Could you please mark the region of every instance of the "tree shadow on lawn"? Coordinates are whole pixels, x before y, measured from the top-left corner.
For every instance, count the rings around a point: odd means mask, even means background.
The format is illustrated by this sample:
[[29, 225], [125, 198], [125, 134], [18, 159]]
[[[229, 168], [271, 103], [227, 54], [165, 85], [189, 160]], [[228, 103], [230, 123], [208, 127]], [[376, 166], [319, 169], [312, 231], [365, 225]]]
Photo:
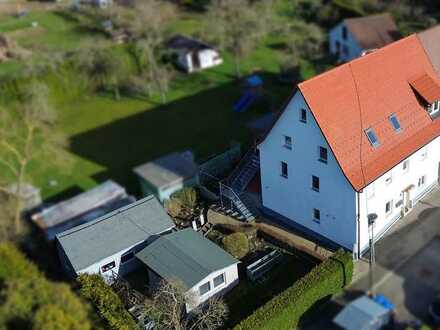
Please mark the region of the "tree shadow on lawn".
[[[240, 97], [243, 92], [234, 81], [221, 86], [203, 91], [195, 95], [180, 99], [110, 123], [89, 131], [70, 137], [70, 150], [81, 157], [85, 158], [105, 167], [105, 171], [94, 176], [95, 180], [100, 181], [112, 179], [124, 185], [132, 192], [137, 185], [132, 171], [134, 167], [174, 151], [193, 150], [199, 160], [226, 149], [233, 140], [246, 144], [252, 140], [251, 134], [245, 126], [245, 123], [267, 111], [266, 107], [257, 104], [253, 106], [245, 113], [234, 113], [232, 109], [234, 104]], [[285, 99], [292, 87], [270, 85], [271, 94], [277, 94], [278, 99]], [[273, 74], [267, 73], [262, 73], [263, 81], [274, 81]], [[95, 109], [95, 111], [105, 111], [105, 109]]]

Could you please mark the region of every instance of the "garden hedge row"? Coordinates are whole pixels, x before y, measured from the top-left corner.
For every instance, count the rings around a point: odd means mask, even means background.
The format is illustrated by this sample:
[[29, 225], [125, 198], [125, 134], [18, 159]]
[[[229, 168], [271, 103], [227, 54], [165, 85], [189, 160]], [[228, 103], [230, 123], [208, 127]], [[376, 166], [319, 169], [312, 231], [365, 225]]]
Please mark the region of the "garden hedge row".
[[353, 273], [353, 264], [352, 255], [341, 250], [339, 250], [331, 257], [312, 269], [313, 270], [286, 290], [259, 308], [251, 315], [242, 321], [233, 328], [237, 330], [276, 329], [278, 330], [295, 328], [303, 314], [319, 300], [333, 294], [340, 292], [342, 288], [351, 282]]
[[101, 317], [106, 321], [109, 329], [120, 330], [130, 330], [139, 329], [133, 319], [125, 308], [120, 298], [113, 290], [110, 286], [106, 284], [101, 276], [95, 274], [95, 275], [82, 274], [77, 278], [81, 286], [80, 292], [83, 297], [89, 300], [93, 303]]

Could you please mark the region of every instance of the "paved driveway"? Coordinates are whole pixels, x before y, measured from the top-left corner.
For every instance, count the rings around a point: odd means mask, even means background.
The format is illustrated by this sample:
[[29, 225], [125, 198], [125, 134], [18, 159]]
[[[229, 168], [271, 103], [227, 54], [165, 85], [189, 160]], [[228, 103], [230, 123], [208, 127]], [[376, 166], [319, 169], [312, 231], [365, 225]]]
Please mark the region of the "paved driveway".
[[[440, 293], [440, 191], [436, 188], [418, 203], [412, 212], [398, 222], [376, 245], [376, 263], [373, 273], [373, 291], [385, 295], [391, 299], [396, 306], [397, 320], [401, 322], [419, 319], [429, 323], [427, 311], [430, 302], [436, 293]], [[370, 283], [368, 273], [368, 262], [360, 261], [356, 266], [357, 274], [354, 282], [346, 292], [334, 299], [322, 308], [318, 322], [307, 322], [303, 328], [316, 329], [330, 328], [331, 319], [345, 304], [369, 289]]]

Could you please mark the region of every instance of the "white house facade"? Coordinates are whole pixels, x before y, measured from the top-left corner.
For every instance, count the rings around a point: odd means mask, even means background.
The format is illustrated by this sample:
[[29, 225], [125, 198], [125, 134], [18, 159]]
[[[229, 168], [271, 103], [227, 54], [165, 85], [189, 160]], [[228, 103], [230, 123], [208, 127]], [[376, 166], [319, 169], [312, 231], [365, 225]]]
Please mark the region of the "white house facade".
[[172, 280], [177, 281], [184, 285], [187, 290], [186, 309], [190, 312], [214, 296], [221, 295], [227, 292], [237, 285], [239, 281], [238, 272], [238, 261], [218, 246], [193, 229], [184, 229], [161, 237], [143, 250], [136, 254], [136, 258], [147, 267], [149, 276], [148, 277], [150, 288], [156, 288], [162, 280]]
[[348, 29], [344, 21], [334, 27], [329, 33], [329, 47], [330, 53], [336, 56], [339, 61], [345, 62], [351, 60], [360, 56], [365, 50], [360, 46], [358, 42], [353, 35]]
[[91, 222], [75, 227], [57, 235], [57, 248], [61, 264], [65, 273], [71, 277], [75, 277], [81, 274], [98, 274], [110, 282], [115, 275], [126, 275], [141, 265], [134, 255], [156, 239], [161, 235], [174, 229], [174, 224], [155, 197], [149, 196], [143, 199], [109, 213]]
[[[399, 219], [411, 211], [415, 204], [438, 183], [440, 170], [440, 122], [437, 118], [440, 113], [440, 80], [416, 36], [410, 36], [381, 50], [341, 66], [301, 84], [295, 92], [259, 146], [262, 201], [265, 213], [278, 219], [322, 241], [344, 247], [357, 257], [368, 249], [370, 234], [377, 240]], [[367, 217], [371, 214], [378, 215], [373, 225], [369, 226]], [[410, 59], [414, 65], [408, 66]]]
[[329, 31], [329, 47], [330, 53], [336, 56], [339, 61], [345, 62], [357, 58], [366, 52], [378, 49], [400, 38], [400, 34], [392, 17], [388, 14], [381, 14], [362, 17], [345, 19]]

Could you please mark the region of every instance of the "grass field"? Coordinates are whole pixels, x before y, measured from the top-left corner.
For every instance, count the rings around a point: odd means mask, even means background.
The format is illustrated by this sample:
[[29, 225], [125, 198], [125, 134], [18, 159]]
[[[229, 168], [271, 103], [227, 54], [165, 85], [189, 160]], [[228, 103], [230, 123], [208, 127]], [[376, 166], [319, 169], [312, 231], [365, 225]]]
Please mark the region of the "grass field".
[[[161, 105], [159, 97], [143, 99], [125, 97], [116, 102], [110, 94], [75, 93], [75, 84], [83, 78], [78, 73], [62, 72], [46, 81], [51, 88], [55, 107], [59, 115], [59, 129], [66, 134], [69, 140], [68, 157], [71, 166], [53, 166], [41, 159], [32, 169], [32, 181], [41, 188], [44, 197], [63, 196], [89, 188], [101, 181], [111, 178], [128, 187], [130, 191], [136, 192], [137, 185], [131, 170], [135, 166], [169, 152], [190, 149], [194, 151], [198, 159], [203, 159], [227, 148], [231, 141], [250, 143], [252, 136], [245, 126], [248, 121], [268, 111], [278, 109], [294, 87], [280, 84], [277, 79], [281, 50], [277, 46], [283, 41], [278, 38], [269, 37], [262, 41], [260, 47], [242, 62], [242, 73], [246, 74], [256, 71], [264, 78], [264, 98], [247, 112], [242, 114], [233, 113], [232, 106], [244, 90], [234, 76], [235, 69], [230, 56], [223, 53], [225, 63], [209, 70], [189, 75], [177, 73], [168, 96], [167, 104]], [[48, 50], [53, 49], [69, 50], [78, 47], [85, 41], [103, 39], [102, 35], [86, 31], [75, 24], [75, 22], [56, 12], [33, 12], [21, 19], [9, 17], [0, 20], [0, 32], [14, 33], [19, 44], [38, 53], [40, 49]], [[170, 28], [174, 31], [193, 34], [203, 27], [200, 22], [204, 18], [199, 14], [186, 14]], [[20, 69], [20, 63], [8, 62], [0, 65], [0, 74], [11, 74]], [[307, 78], [315, 74], [313, 63], [303, 60], [301, 64], [303, 76]], [[33, 36], [28, 33], [32, 21], [37, 21], [42, 31]], [[119, 48], [118, 52], [124, 52], [124, 48]]]

